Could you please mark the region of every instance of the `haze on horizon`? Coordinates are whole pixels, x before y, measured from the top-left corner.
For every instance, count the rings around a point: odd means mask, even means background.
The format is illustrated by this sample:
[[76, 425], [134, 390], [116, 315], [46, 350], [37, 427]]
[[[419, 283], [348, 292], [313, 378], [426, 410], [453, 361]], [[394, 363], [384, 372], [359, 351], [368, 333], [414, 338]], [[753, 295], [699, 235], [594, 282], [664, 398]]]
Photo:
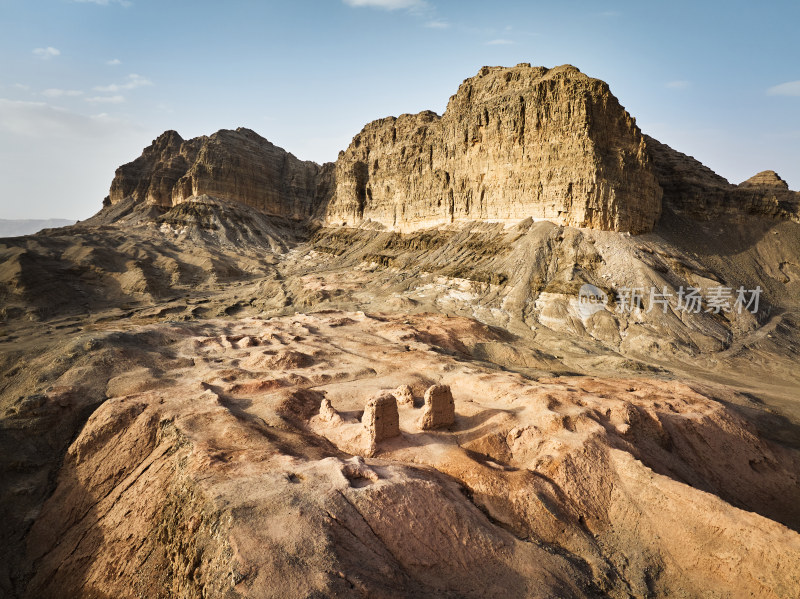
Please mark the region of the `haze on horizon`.
[[45, 0], [36, 3], [4, 0], [0, 25], [0, 218], [86, 218], [99, 209], [117, 166], [132, 160], [165, 129], [176, 129], [185, 139], [225, 128], [248, 127], [303, 159], [331, 162], [369, 120], [429, 109], [441, 114], [458, 85], [485, 65], [512, 65], [523, 62], [550, 67], [569, 63], [606, 82], [644, 132], [696, 158], [735, 184], [764, 169], [776, 170], [796, 191], [800, 186], [800, 46], [794, 27], [800, 20], [799, 3], [786, 1], [757, 6], [743, 1], [695, 3], [581, 2], [558, 3], [503, 1], [492, 3], [444, 0], [326, 0], [211, 3], [176, 0], [167, 4], [143, 0]]

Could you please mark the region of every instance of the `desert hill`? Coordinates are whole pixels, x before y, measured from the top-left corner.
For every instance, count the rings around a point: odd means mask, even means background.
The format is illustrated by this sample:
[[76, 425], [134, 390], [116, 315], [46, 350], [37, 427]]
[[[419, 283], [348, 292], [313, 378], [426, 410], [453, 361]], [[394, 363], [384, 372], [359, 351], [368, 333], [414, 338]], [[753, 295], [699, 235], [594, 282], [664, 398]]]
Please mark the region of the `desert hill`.
[[[643, 134], [605, 84], [569, 67], [486, 67], [462, 84], [441, 117], [431, 111], [368, 123], [333, 165], [304, 162], [247, 129], [186, 140], [170, 130], [117, 172], [100, 213], [72, 227], [0, 240], [0, 533], [0, 594], [12, 597], [795, 597], [800, 586], [800, 375], [797, 371], [800, 312], [800, 213], [797, 194], [770, 170], [735, 186], [684, 154]], [[433, 399], [436, 384], [450, 387], [452, 416], [434, 428]], [[587, 309], [581, 294], [586, 287], [605, 299]], [[697, 310], [684, 306], [688, 289], [697, 289]]]

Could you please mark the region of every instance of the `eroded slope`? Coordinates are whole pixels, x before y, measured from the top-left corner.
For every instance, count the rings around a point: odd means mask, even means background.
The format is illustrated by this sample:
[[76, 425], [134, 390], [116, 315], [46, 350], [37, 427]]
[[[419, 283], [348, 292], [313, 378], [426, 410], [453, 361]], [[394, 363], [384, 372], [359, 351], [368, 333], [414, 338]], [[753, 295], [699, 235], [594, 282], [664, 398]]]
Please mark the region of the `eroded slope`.
[[[27, 536], [27, 559], [32, 575], [24, 592], [31, 597], [63, 596], [66, 591], [103, 596], [306, 596], [310, 595], [559, 597], [674, 595], [792, 597], [800, 564], [797, 453], [765, 441], [740, 416], [680, 383], [637, 379], [529, 379], [476, 364], [440, 336], [447, 331], [466, 348], [497, 340], [499, 334], [471, 320], [431, 315], [401, 318], [330, 312], [299, 317], [154, 325], [127, 333], [159, 339], [161, 350], [179, 361], [167, 372], [131, 370], [110, 379], [103, 402], [68, 451], [56, 487]], [[415, 425], [420, 409], [401, 405], [401, 436], [380, 446], [376, 458], [358, 458], [366, 451], [359, 415], [368, 396], [407, 383], [417, 396], [431, 383], [450, 383], [456, 402], [456, 422], [449, 430], [422, 433]], [[340, 416], [335, 422], [321, 420], [317, 410], [326, 396]], [[45, 398], [46, 410], [67, 392], [62, 390]], [[132, 351], [132, 366], [145, 357]]]

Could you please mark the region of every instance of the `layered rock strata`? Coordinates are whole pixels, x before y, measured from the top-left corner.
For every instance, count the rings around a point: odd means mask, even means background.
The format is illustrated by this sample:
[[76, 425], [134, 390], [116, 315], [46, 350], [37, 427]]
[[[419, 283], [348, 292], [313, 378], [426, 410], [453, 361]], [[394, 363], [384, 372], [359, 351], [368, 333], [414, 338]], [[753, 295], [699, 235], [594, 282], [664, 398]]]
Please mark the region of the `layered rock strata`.
[[742, 218], [748, 215], [756, 215], [791, 220], [800, 222], [800, 193], [789, 190], [788, 184], [773, 171], [763, 171], [738, 185], [732, 184], [694, 158], [686, 155], [650, 137], [645, 136], [648, 148], [652, 156], [656, 174], [660, 185], [664, 191], [663, 202], [666, 210], [704, 220], [715, 218], [724, 215]]
[[117, 169], [108, 200], [113, 205], [131, 197], [136, 201], [168, 208], [190, 199], [203, 195], [239, 202], [271, 215], [293, 218], [309, 218], [329, 193], [331, 167], [300, 160], [247, 128], [232, 130], [222, 130], [212, 135], [184, 141], [176, 131], [167, 131], [154, 141], [139, 158]]
[[529, 218], [568, 226], [636, 233], [650, 232], [661, 217], [662, 201], [667, 210], [706, 220], [724, 214], [742, 218], [751, 214], [800, 221], [800, 197], [773, 171], [765, 171], [736, 187], [694, 159], [644, 135], [603, 81], [592, 79], [569, 64], [551, 69], [522, 64], [512, 68], [483, 67], [476, 76], [464, 81], [441, 116], [431, 111], [385, 118], [367, 124], [335, 162], [322, 165], [300, 160], [248, 129], [222, 130], [214, 134], [184, 141], [176, 131], [165, 131], [137, 160], [118, 168], [106, 203], [121, 207], [130, 201], [165, 209], [202, 196], [239, 202], [269, 215], [321, 222], [328, 226], [377, 227], [403, 233], [464, 221], [516, 222]]
[[651, 230], [660, 214], [662, 192], [653, 173], [645, 140], [635, 123], [602, 81], [592, 79], [570, 65], [549, 69], [522, 64], [514, 68], [486, 67], [462, 84], [441, 117], [430, 111], [371, 122], [358, 134], [336, 163], [336, 190], [327, 211], [327, 223], [352, 225], [371, 220], [394, 230], [407, 231], [464, 220], [516, 221], [531, 217], [565, 225], [640, 233]]

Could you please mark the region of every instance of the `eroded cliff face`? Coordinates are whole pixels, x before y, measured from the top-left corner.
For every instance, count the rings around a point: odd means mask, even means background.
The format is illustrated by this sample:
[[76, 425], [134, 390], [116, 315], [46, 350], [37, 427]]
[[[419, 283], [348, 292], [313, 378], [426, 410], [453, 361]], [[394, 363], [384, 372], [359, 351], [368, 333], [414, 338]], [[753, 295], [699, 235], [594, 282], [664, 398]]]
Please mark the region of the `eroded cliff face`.
[[269, 215], [323, 223], [328, 226], [382, 228], [403, 233], [465, 221], [516, 223], [528, 218], [550, 221], [559, 225], [639, 234], [651, 231], [662, 215], [662, 200], [666, 211], [704, 220], [724, 214], [741, 219], [754, 215], [800, 221], [800, 199], [775, 172], [765, 170], [737, 187], [697, 161], [641, 133], [636, 124], [603, 82], [589, 77], [570, 65], [550, 69], [522, 64], [512, 68], [486, 67], [461, 85], [442, 116], [430, 111], [385, 118], [367, 124], [334, 163], [322, 165], [300, 160], [248, 129], [222, 130], [214, 134], [184, 141], [176, 131], [165, 131], [138, 159], [117, 169], [107, 203], [122, 207], [124, 200], [167, 209], [202, 196], [242, 203]]
[[646, 135], [645, 137], [659, 183], [664, 191], [663, 203], [666, 210], [700, 220], [707, 220], [725, 216], [741, 220], [754, 215], [800, 222], [800, 192], [790, 191], [788, 185], [775, 171], [763, 171], [738, 185], [732, 184], [694, 158], [686, 155]]
[[331, 166], [302, 161], [247, 128], [233, 130], [222, 130], [210, 136], [204, 136], [184, 141], [176, 131], [166, 131], [134, 161], [119, 168], [111, 186], [109, 200], [113, 205], [128, 198], [166, 208], [170, 208], [186, 200], [204, 195], [239, 202], [271, 215], [294, 218], [310, 218], [323, 199], [329, 194]]
[[[602, 182], [615, 177], [634, 190], [629, 129], [635, 126], [611, 98], [556, 109], [566, 133], [555, 127], [534, 146], [501, 136], [504, 119], [520, 118], [518, 94], [502, 76], [455, 96], [447, 113], [468, 112], [467, 148], [443, 127], [450, 121], [431, 112], [373, 123], [381, 144], [359, 135], [357, 141], [382, 150], [338, 182], [355, 194], [365, 226], [319, 228], [273, 214], [327, 213], [335, 167], [298, 168], [290, 157], [244, 129], [186, 141], [169, 131], [115, 178], [111, 204], [87, 222], [0, 242], [0, 534], [0, 597], [476, 597], [760, 597], [796, 599], [800, 581], [800, 349], [800, 224], [781, 219], [797, 196], [769, 170], [736, 187], [692, 159], [646, 138], [664, 194], [664, 212], [653, 234], [637, 236], [523, 220], [514, 226], [474, 221], [403, 234], [367, 223], [364, 211], [380, 206], [376, 178], [410, 190], [396, 196], [409, 227], [432, 221], [427, 202], [436, 159], [461, 166], [441, 173], [442, 189], [453, 190], [453, 208], [485, 221], [500, 213], [503, 197], [524, 198], [529, 171], [506, 164], [517, 157], [548, 169], [547, 183], [591, 189], [573, 160], [589, 152]], [[753, 309], [710, 311], [709, 290], [740, 287], [763, 291]], [[581, 213], [598, 227], [635, 214], [640, 205], [586, 211], [574, 192], [565, 219]], [[396, 394], [391, 426], [374, 435], [379, 416], [362, 418], [369, 401]], [[484, 203], [461, 206], [474, 165], [486, 167]], [[608, 301], [587, 313], [579, 295], [586, 283], [608, 293]], [[680, 292], [690, 287], [703, 291], [704, 305], [693, 312], [679, 307]], [[639, 310], [621, 292], [652, 289], [669, 299], [663, 310], [646, 291]], [[433, 419], [433, 388], [449, 389], [452, 402]], [[547, 84], [540, 93], [568, 93], [575, 73]], [[578, 123], [604, 120], [605, 134], [583, 137]], [[526, 101], [524, 138], [543, 119]]]
[[513, 68], [484, 67], [477, 76], [465, 81], [451, 99], [442, 118], [431, 112], [387, 118], [368, 124], [336, 162], [336, 191], [327, 211], [327, 223], [356, 225], [369, 219], [394, 230], [407, 231], [462, 220], [516, 221], [531, 217], [565, 225], [639, 233], [651, 230], [660, 213], [662, 193], [652, 169], [645, 142], [639, 128], [602, 81], [590, 78], [571, 65], [549, 69], [523, 64]]
[[112, 181], [108, 199], [111, 204], [116, 204], [127, 198], [132, 198], [136, 201], [168, 208], [172, 206], [172, 191], [178, 180], [188, 171], [189, 167], [196, 159], [201, 144], [209, 138], [203, 136], [186, 141], [175, 131], [170, 130], [163, 133], [147, 147], [139, 158], [118, 168]]

